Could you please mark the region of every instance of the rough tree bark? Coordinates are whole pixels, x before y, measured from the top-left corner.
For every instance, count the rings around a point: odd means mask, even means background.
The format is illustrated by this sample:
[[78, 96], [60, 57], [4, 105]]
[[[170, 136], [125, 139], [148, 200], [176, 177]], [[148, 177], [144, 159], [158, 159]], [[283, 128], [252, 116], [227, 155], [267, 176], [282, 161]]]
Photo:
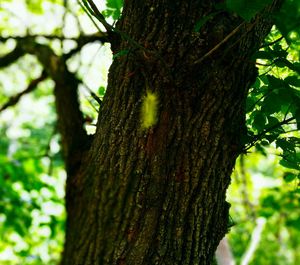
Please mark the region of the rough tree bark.
[[[69, 159], [74, 155], [76, 161], [68, 165], [68, 173], [66, 202], [68, 215], [65, 248], [61, 265], [122, 264], [132, 265], [171, 264], [211, 264], [216, 247], [227, 231], [229, 206], [225, 198], [235, 160], [242, 150], [241, 137], [245, 130], [245, 101], [249, 87], [255, 80], [257, 73], [252, 57], [273, 24], [269, 15], [281, 1], [276, 1], [263, 13], [248, 23], [241, 20], [237, 15], [216, 11], [215, 4], [223, 1], [177, 1], [169, 0], [155, 1], [149, 0], [139, 1], [129, 0], [124, 3], [123, 15], [117, 26], [120, 31], [127, 34], [132, 39], [113, 38], [112, 49], [114, 53], [129, 49], [129, 54], [116, 58], [110, 68], [108, 88], [99, 115], [95, 137], [89, 149], [81, 149], [83, 134], [80, 129], [80, 145], [73, 148], [66, 147]], [[141, 103], [148, 90], [157, 96], [159, 105], [156, 125], [147, 129], [141, 127]], [[76, 125], [71, 123], [68, 130], [62, 130], [65, 145], [74, 145], [74, 141], [66, 140]], [[211, 14], [215, 14], [198, 32], [194, 31], [196, 22]], [[58, 112], [63, 116], [65, 103], [58, 105]], [[137, 47], [136, 42], [145, 48]]]

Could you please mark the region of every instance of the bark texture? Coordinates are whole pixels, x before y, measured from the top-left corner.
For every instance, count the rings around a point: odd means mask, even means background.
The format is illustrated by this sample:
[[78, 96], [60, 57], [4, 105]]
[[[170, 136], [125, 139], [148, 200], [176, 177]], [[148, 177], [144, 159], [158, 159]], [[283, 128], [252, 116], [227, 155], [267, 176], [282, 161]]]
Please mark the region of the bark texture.
[[[265, 14], [257, 17], [249, 23], [244, 22], [238, 17], [224, 11], [216, 13], [215, 5], [218, 1], [179, 1], [167, 0], [155, 1], [149, 0], [139, 1], [129, 0], [124, 3], [123, 15], [117, 26], [120, 31], [126, 33], [131, 39], [116, 38], [112, 46], [114, 53], [129, 49], [129, 54], [116, 58], [110, 68], [108, 89], [99, 114], [96, 133], [89, 152], [83, 155], [80, 169], [67, 180], [67, 208], [68, 214], [66, 242], [62, 265], [121, 264], [125, 265], [180, 264], [211, 264], [216, 247], [227, 231], [229, 206], [225, 198], [235, 160], [241, 150], [241, 136], [244, 132], [245, 101], [249, 87], [257, 75], [255, 65], [251, 57], [271, 28], [271, 19]], [[146, 129], [141, 127], [141, 104], [148, 90], [155, 94], [159, 103], [156, 125]], [[213, 17], [196, 33], [195, 25], [200, 19], [214, 13]], [[266, 11], [271, 12], [278, 1]], [[142, 45], [144, 49], [137, 47], [135, 43]]]

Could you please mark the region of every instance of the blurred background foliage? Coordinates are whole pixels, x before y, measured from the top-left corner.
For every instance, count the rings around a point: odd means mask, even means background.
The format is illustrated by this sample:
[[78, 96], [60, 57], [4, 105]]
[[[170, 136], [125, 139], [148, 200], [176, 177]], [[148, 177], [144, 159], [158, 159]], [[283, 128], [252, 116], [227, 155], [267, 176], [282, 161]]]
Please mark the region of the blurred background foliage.
[[[287, 0], [281, 11], [276, 14], [276, 24], [258, 52], [254, 55], [259, 71], [259, 76], [250, 91], [247, 101], [247, 122], [248, 132], [244, 139], [246, 147], [242, 156], [238, 159], [227, 198], [231, 204], [231, 222], [228, 237], [236, 264], [253, 264], [295, 265], [300, 264], [300, 174], [300, 140], [299, 136], [300, 112], [300, 58], [300, 3], [296, 0]], [[65, 174], [60, 149], [60, 139], [57, 132], [54, 99], [52, 94], [53, 83], [49, 78], [38, 84], [37, 90], [22, 96], [17, 105], [0, 111], [0, 264], [6, 265], [29, 264], [57, 264], [63, 247], [65, 214], [64, 207], [64, 190]], [[72, 39], [79, 36], [97, 33], [97, 29], [76, 0], [2, 0], [0, 4], [0, 59], [15, 48], [15, 36], [39, 35], [38, 41], [51, 47], [59, 55], [64, 55], [77, 45]], [[87, 120], [86, 127], [90, 134], [94, 132], [98, 106], [91, 95], [91, 91], [101, 99], [105, 93], [108, 68], [112, 59], [108, 45], [90, 42], [68, 60], [68, 67], [82, 82], [80, 89], [81, 107]], [[34, 56], [27, 54], [8, 67], [0, 68], [0, 109], [11, 98], [25, 89], [31, 81], [41, 74], [42, 68]], [[254, 1], [246, 11], [243, 1], [227, 0], [226, 4], [229, 12], [235, 12], [248, 22], [270, 1]], [[94, 1], [111, 24], [121, 15], [122, 0]], [[50, 34], [61, 38], [47, 38]]]

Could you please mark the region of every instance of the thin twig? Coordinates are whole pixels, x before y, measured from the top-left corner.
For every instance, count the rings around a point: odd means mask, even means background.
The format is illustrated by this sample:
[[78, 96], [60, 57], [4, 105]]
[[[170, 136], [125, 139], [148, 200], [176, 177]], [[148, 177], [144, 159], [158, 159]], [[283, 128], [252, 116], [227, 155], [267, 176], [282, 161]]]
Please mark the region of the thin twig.
[[94, 25], [97, 29], [98, 31], [102, 31], [101, 30], [93, 18], [89, 11], [89, 10], [84, 3], [86, 2], [81, 3], [81, 2], [82, 1], [78, 0], [78, 2], [81, 7], [88, 16]]
[[[114, 31], [115, 31], [115, 28], [108, 23], [107, 22], [104, 17], [98, 9], [96, 5], [94, 4], [93, 0], [82, 0], [87, 9], [93, 14], [93, 11], [96, 17], [103, 25], [107, 31], [107, 32]], [[87, 4], [88, 2], [88, 6]]]
[[35, 79], [30, 82], [26, 89], [19, 93], [9, 98], [9, 100], [1, 107], [0, 108], [0, 112], [1, 112], [9, 107], [16, 105], [18, 103], [22, 96], [31, 92], [36, 88], [38, 84], [46, 79], [48, 75], [47, 74], [45, 71], [43, 71], [40, 77], [39, 77]]
[[269, 43], [264, 44], [259, 48], [263, 48], [274, 45], [276, 43], [281, 41], [284, 37], [282, 35], [281, 37]]
[[[107, 32], [114, 32], [121, 36], [122, 38], [130, 43], [135, 47], [140, 49], [146, 52], [153, 53], [154, 53], [158, 56], [156, 53], [147, 49], [136, 41], [130, 37], [130, 36], [114, 27], [108, 23], [106, 21], [104, 17], [98, 9], [96, 5], [94, 4], [92, 0], [82, 0], [78, 0], [79, 2], [82, 1], [82, 2], [87, 10], [88, 12], [86, 13], [89, 13], [93, 15], [94, 17], [98, 19], [100, 23], [102, 23], [105, 28], [106, 28]], [[159, 58], [161, 58], [160, 55]]]
[[101, 107], [102, 104], [102, 100], [88, 87], [82, 80], [81, 82], [82, 84], [88, 92], [93, 98]]
[[204, 60], [217, 50], [233, 36], [236, 34], [245, 23], [246, 22], [243, 22], [230, 32], [226, 37], [210, 50], [200, 58], [194, 62], [194, 65], [201, 63]]
[[270, 132], [275, 129], [279, 128], [280, 126], [289, 124], [289, 122], [295, 119], [295, 117], [291, 117], [278, 123], [264, 130], [260, 133], [254, 136], [253, 139], [252, 143], [250, 143], [245, 149], [244, 147], [244, 151], [246, 151], [250, 149], [252, 147], [257, 143], [257, 141], [261, 140], [263, 136], [264, 136], [269, 132]]

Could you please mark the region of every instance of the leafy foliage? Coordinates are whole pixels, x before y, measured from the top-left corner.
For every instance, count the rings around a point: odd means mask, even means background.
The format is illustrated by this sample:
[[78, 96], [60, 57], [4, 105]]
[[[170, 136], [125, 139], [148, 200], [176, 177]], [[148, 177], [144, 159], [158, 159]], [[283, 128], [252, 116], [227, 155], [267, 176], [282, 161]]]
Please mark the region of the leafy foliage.
[[300, 27], [300, 2], [296, 0], [287, 0], [289, 1], [285, 1], [283, 6], [280, 10], [275, 17], [276, 21], [276, 25], [277, 27], [280, 31], [289, 44], [296, 42], [296, 45], [299, 45]]
[[250, 242], [256, 227], [256, 220], [260, 218], [266, 222], [261, 233], [259, 241], [251, 260], [250, 264], [263, 264], [267, 261], [273, 264], [283, 265], [288, 264], [299, 264], [299, 222], [295, 221], [299, 219], [299, 208], [300, 190], [298, 184], [300, 179], [295, 178], [295, 174], [289, 172], [285, 172], [285, 168], [278, 163], [278, 157], [274, 156], [270, 156], [266, 159], [261, 155], [253, 153], [238, 161], [233, 177], [233, 182], [230, 188], [229, 199], [232, 203], [231, 215], [236, 224], [231, 230], [229, 237], [237, 264], [240, 264], [244, 258], [244, 254], [250, 247]]
[[103, 12], [104, 16], [109, 17], [111, 16], [114, 20], [116, 20], [120, 17], [121, 13], [121, 10], [123, 6], [123, 0], [106, 0], [106, 5], [107, 9]]
[[299, 71], [299, 55], [293, 50], [295, 46], [291, 46], [280, 37], [280, 34], [275, 28], [268, 37], [271, 42], [274, 40], [279, 40], [271, 45], [265, 45], [255, 56], [259, 63], [260, 71], [260, 75], [250, 92], [247, 101], [247, 107], [248, 141], [252, 143], [247, 146], [247, 149], [255, 144], [258, 149], [265, 154], [267, 153], [264, 146], [268, 146], [274, 144], [282, 152], [279, 154], [282, 158], [280, 162], [285, 167], [296, 170], [300, 169], [299, 159], [300, 153], [299, 138], [299, 134], [291, 133], [299, 130], [300, 94]]
[[[45, 124], [43, 128], [33, 127], [34, 122], [29, 124], [23, 123], [16, 127], [9, 123], [5, 126], [2, 121], [2, 133], [9, 137], [0, 140], [0, 208], [1, 216], [0, 220], [1, 224], [0, 232], [2, 240], [0, 247], [1, 250], [6, 249], [8, 245], [12, 245], [16, 255], [20, 256], [17, 260], [23, 264], [38, 264], [57, 260], [59, 257], [59, 251], [58, 244], [62, 245], [63, 239], [63, 235], [62, 231], [64, 224], [63, 207], [62, 209], [63, 197], [63, 184], [64, 178], [61, 177], [62, 166], [61, 157], [53, 147], [53, 145], [57, 145], [57, 137], [51, 133], [51, 124]], [[52, 257], [47, 257], [47, 252], [39, 252], [40, 245], [47, 247]], [[17, 138], [13, 135], [15, 130], [23, 131], [22, 136]], [[32, 257], [29, 263], [28, 257]], [[26, 133], [31, 135], [26, 137]], [[48, 144], [52, 145], [48, 149]]]

